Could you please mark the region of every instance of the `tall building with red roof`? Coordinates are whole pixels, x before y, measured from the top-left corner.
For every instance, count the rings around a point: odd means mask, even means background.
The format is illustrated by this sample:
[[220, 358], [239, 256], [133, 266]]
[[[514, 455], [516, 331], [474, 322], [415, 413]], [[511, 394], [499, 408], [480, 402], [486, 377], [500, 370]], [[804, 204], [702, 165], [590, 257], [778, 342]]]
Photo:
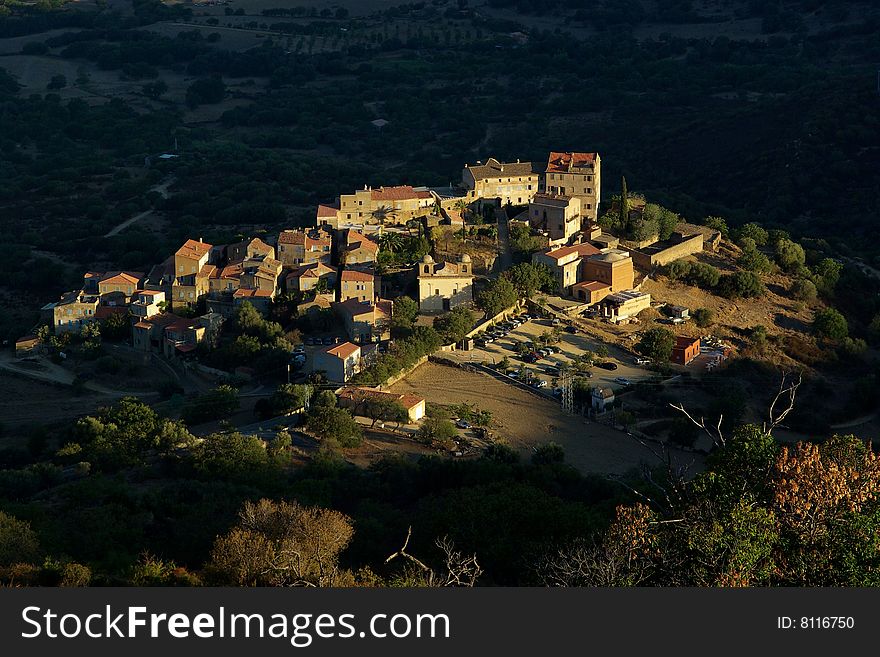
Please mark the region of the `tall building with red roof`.
[[550, 152], [544, 176], [543, 191], [549, 194], [578, 197], [581, 201], [581, 214], [594, 222], [597, 217], [598, 206], [601, 200], [600, 192], [601, 182], [601, 160], [599, 154], [594, 152], [555, 152]]

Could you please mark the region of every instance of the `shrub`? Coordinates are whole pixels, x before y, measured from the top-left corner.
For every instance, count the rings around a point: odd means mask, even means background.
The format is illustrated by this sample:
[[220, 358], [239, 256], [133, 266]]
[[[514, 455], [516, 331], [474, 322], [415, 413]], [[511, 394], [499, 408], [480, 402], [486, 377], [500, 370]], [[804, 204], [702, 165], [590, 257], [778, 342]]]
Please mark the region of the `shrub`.
[[804, 278], [799, 278], [793, 282], [790, 288], [790, 293], [793, 298], [800, 301], [814, 301], [817, 297], [817, 289], [813, 282]]
[[840, 312], [833, 308], [827, 308], [817, 312], [814, 319], [813, 326], [814, 332], [820, 337], [831, 340], [842, 340], [848, 337], [848, 323], [846, 319]]
[[721, 295], [728, 298], [751, 298], [760, 296], [764, 293], [765, 289], [760, 279], [754, 272], [746, 271], [741, 271], [734, 274], [726, 274], [719, 279], [718, 290]]
[[712, 310], [707, 308], [698, 308], [692, 313], [692, 317], [696, 325], [701, 328], [705, 328], [711, 325], [714, 321], [714, 314]]

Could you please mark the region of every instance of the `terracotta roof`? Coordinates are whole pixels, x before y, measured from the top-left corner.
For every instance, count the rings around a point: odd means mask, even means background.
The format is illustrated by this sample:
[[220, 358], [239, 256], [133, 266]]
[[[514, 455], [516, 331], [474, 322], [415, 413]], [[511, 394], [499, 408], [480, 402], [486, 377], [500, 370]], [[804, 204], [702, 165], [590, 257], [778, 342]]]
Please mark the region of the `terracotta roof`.
[[605, 289], [609, 289], [612, 287], [605, 283], [598, 281], [583, 281], [573, 285], [572, 288], [583, 289], [587, 289], [593, 291], [600, 291]]
[[288, 279], [293, 278], [298, 278], [307, 277], [318, 278], [324, 275], [332, 273], [336, 270], [321, 262], [316, 262], [300, 266], [292, 270], [287, 276]]
[[598, 255], [602, 252], [597, 248], [588, 243], [577, 244], [577, 245], [562, 247], [546, 252], [545, 255], [556, 260], [558, 260], [573, 254], [577, 254], [582, 257]]
[[199, 258], [210, 252], [213, 245], [200, 241], [190, 239], [185, 242], [183, 246], [178, 249], [176, 255], [184, 257]]
[[263, 298], [272, 298], [272, 293], [267, 290], [259, 290], [241, 289], [237, 289], [233, 294], [233, 298], [252, 298], [256, 297]]
[[129, 312], [127, 306], [99, 306], [96, 310], [94, 316], [96, 319], [101, 320], [106, 319], [114, 315], [124, 315]]
[[612, 389], [608, 388], [596, 388], [592, 394], [600, 396], [604, 399], [608, 399], [614, 397], [614, 393]]
[[200, 270], [197, 275], [197, 277], [202, 278], [208, 278], [212, 277], [217, 268], [214, 265], [204, 264]]
[[376, 307], [370, 302], [363, 302], [356, 298], [352, 298], [342, 302], [336, 303], [335, 306], [341, 309], [345, 312], [353, 317], [368, 314], [374, 314]]
[[336, 217], [338, 209], [330, 205], [319, 204], [317, 210], [317, 217], [321, 218], [326, 217]]
[[387, 201], [404, 200], [416, 198], [431, 198], [430, 192], [416, 189], [409, 185], [401, 185], [403, 186], [385, 187], [381, 187], [371, 190], [371, 200], [378, 201]]
[[185, 319], [171, 313], [161, 313], [139, 321], [134, 326], [141, 328], [150, 328], [153, 326], [168, 326], [184, 320]]
[[304, 244], [305, 235], [304, 231], [294, 230], [284, 230], [279, 234], [278, 241], [279, 244]]
[[151, 290], [140, 290], [136, 292], [138, 296], [157, 296], [161, 294], [164, 294], [164, 292]]
[[197, 347], [196, 345], [187, 343], [185, 344], [176, 345], [175, 350], [185, 353], [190, 352], [196, 349]]
[[494, 158], [489, 158], [485, 165], [474, 165], [468, 167], [475, 180], [481, 180], [489, 178], [514, 177], [520, 177], [534, 175], [538, 173], [535, 169], [532, 162], [524, 162], [502, 163]]
[[321, 351], [341, 359], [345, 359], [360, 351], [360, 347], [353, 343], [349, 342], [345, 342], [338, 345], [326, 348]]
[[345, 282], [348, 281], [375, 282], [375, 276], [374, 274], [351, 269], [346, 269], [341, 272], [341, 281]]
[[379, 250], [379, 245], [358, 231], [348, 230], [347, 232], [346, 239], [349, 251], [350, 250], [362, 248], [375, 252]]
[[550, 152], [547, 165], [546, 172], [559, 172], [564, 173], [569, 171], [569, 165], [573, 168], [586, 167], [592, 168], [593, 165], [598, 155], [597, 153], [569, 152]]
[[142, 272], [123, 272], [108, 272], [100, 279], [99, 283], [117, 283], [115, 284], [127, 283], [137, 285], [144, 276]]
[[676, 340], [675, 345], [676, 348], [686, 348], [700, 342], [700, 338], [695, 338], [687, 336], [676, 336]]
[[241, 275], [243, 267], [241, 262], [238, 262], [217, 270], [212, 274], [211, 278], [235, 278]]

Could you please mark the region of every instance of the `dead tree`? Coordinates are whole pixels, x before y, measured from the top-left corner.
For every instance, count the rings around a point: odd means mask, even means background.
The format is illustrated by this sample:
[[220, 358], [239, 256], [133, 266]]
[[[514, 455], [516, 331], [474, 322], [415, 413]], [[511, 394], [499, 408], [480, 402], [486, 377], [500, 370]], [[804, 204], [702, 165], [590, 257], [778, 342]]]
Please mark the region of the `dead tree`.
[[407, 552], [407, 548], [413, 529], [409, 527], [402, 547], [386, 559], [386, 564], [399, 557], [407, 560], [417, 568], [427, 587], [473, 587], [483, 572], [477, 560], [476, 554], [466, 555], [456, 549], [448, 537], [438, 538], [434, 544], [443, 552], [445, 572], [439, 573], [414, 556]]

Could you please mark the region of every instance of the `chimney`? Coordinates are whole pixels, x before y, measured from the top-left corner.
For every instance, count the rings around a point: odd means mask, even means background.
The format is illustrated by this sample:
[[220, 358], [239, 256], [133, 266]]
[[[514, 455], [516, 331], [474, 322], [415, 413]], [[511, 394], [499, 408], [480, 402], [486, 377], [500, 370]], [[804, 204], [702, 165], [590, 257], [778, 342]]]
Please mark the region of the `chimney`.
[[203, 243], [203, 238], [201, 237], [200, 236], [198, 241], [201, 243]]

